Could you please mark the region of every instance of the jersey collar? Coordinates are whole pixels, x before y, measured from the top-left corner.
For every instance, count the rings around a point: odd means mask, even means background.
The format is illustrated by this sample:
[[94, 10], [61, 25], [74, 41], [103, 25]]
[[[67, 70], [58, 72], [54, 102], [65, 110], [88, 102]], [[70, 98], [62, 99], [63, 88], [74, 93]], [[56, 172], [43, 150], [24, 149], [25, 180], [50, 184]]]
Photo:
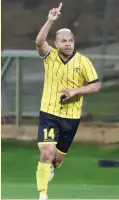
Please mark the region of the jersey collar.
[[76, 50], [74, 50], [73, 54], [65, 61], [61, 58], [59, 54], [58, 55], [60, 59], [63, 63], [63, 64], [67, 64], [74, 56], [76, 54]]

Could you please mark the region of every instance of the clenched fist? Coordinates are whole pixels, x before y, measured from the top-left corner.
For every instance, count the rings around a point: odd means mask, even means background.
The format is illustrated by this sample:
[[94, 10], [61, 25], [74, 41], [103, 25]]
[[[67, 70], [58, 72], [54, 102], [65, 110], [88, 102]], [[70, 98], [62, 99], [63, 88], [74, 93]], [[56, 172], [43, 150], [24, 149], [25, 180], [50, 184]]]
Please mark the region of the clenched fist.
[[71, 98], [78, 94], [79, 90], [79, 88], [73, 88], [69, 89], [66, 89], [58, 91], [59, 93], [63, 93], [62, 94], [60, 98], [62, 102]]
[[62, 13], [60, 11], [62, 7], [62, 3], [60, 3], [58, 8], [55, 8], [51, 9], [48, 15], [48, 20], [52, 21], [52, 22], [56, 21], [59, 17], [59, 15]]

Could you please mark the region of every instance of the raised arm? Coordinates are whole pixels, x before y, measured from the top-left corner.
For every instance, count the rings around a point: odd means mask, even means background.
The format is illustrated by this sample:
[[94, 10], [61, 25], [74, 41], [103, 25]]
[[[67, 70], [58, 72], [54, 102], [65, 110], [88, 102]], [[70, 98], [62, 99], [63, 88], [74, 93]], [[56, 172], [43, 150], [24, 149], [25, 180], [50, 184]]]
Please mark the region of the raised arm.
[[48, 15], [48, 19], [38, 34], [36, 38], [36, 47], [38, 52], [40, 56], [44, 57], [45, 56], [49, 53], [50, 49], [50, 47], [48, 43], [46, 41], [48, 34], [53, 24], [59, 17], [59, 16], [61, 13], [60, 11], [62, 7], [62, 3], [61, 2], [58, 8], [55, 8], [51, 9]]

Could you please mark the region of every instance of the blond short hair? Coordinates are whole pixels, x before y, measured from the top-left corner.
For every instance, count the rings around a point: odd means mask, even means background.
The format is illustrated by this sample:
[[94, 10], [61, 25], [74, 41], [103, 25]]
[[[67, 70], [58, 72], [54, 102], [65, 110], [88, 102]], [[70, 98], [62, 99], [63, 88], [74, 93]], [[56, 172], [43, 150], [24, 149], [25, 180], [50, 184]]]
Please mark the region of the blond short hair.
[[64, 32], [70, 33], [73, 37], [74, 37], [74, 36], [71, 30], [67, 28], [61, 28], [63, 29], [59, 29], [56, 33], [56, 40], [58, 36], [58, 35]]

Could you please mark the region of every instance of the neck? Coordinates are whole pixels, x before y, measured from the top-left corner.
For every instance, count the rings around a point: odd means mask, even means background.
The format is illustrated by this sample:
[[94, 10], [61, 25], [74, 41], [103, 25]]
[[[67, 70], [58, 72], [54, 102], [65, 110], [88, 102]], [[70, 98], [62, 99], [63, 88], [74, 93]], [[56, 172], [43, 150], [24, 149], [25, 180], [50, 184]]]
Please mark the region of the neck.
[[64, 61], [69, 60], [67, 59], [71, 57], [71, 55], [69, 56], [63, 55], [63, 54], [59, 52], [59, 56], [62, 58], [60, 59], [63, 59]]

